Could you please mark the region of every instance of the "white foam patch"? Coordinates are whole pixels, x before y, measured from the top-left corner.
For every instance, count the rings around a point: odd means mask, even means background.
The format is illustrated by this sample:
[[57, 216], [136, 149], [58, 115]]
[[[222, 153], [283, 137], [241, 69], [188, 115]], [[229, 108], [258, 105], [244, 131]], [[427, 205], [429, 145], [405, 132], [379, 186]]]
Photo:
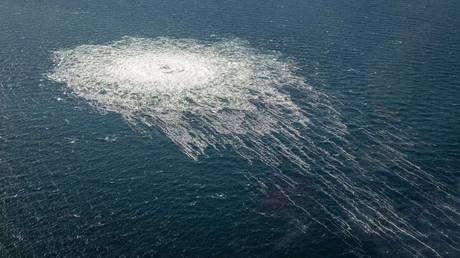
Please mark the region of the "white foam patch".
[[[47, 75], [50, 79], [64, 83], [73, 94], [86, 100], [100, 110], [119, 113], [130, 123], [140, 128], [158, 127], [191, 158], [197, 159], [211, 147], [219, 151], [228, 147], [246, 159], [260, 161], [274, 169], [273, 176], [263, 178], [248, 174], [248, 180], [255, 180], [262, 190], [268, 192], [268, 188], [276, 189], [291, 206], [330, 231], [343, 233], [354, 248], [359, 248], [360, 239], [351, 230], [357, 228], [384, 239], [401, 242], [401, 248], [415, 255], [440, 255], [424, 231], [415, 227], [395, 210], [390, 194], [405, 198], [392, 184], [385, 182], [373, 182], [374, 177], [352, 152], [355, 147], [348, 142], [352, 139], [328, 96], [311, 88], [296, 72], [296, 66], [277, 53], [265, 53], [250, 47], [248, 43], [240, 40], [224, 40], [217, 42], [204, 42], [186, 39], [171, 39], [167, 38], [143, 39], [127, 37], [107, 45], [85, 45], [55, 52], [55, 68]], [[363, 137], [374, 144], [370, 149], [377, 154], [365, 160], [372, 168], [399, 180], [412, 189], [416, 199], [407, 199], [410, 203], [426, 212], [423, 216], [429, 229], [436, 233], [436, 240], [454, 251], [457, 235], [452, 236], [433, 226], [438, 216], [443, 216], [457, 227], [459, 214], [453, 205], [434, 205], [433, 200], [423, 189], [423, 185], [432, 185], [448, 197], [444, 187], [429, 174], [407, 160], [405, 156], [381, 140], [391, 138], [363, 129]], [[286, 175], [279, 166], [287, 163], [296, 166], [297, 175]], [[317, 194], [299, 191], [304, 184], [299, 179], [316, 188]], [[319, 218], [311, 208], [314, 203], [329, 219]], [[296, 96], [295, 102], [291, 96]]]
[[[84, 45], [72, 50], [57, 51], [56, 56], [56, 68], [48, 77], [54, 80], [66, 83], [76, 95], [88, 100], [101, 109], [120, 113], [131, 122], [158, 126], [191, 157], [196, 158], [203, 153], [207, 147], [222, 144], [237, 144], [240, 140], [235, 134], [270, 134], [277, 130], [282, 123], [304, 123], [308, 120], [286, 94], [281, 93], [281, 88], [289, 84], [309, 89], [302, 79], [292, 73], [292, 67], [275, 55], [264, 55], [246, 46], [244, 42], [233, 40], [220, 42], [210, 45], [191, 40], [168, 39], [164, 38], [152, 40], [146, 39], [126, 38], [109, 46]], [[209, 138], [220, 134], [226, 139]]]

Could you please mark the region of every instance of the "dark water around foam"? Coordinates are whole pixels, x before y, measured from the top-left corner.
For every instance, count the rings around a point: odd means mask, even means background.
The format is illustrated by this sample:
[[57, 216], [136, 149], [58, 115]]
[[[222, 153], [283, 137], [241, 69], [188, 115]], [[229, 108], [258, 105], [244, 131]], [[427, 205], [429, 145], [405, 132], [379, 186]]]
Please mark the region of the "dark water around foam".
[[[305, 257], [406, 256], [397, 239], [392, 242], [356, 230], [351, 232], [361, 240], [360, 247], [346, 245], [343, 234], [327, 231], [290, 207], [289, 202], [274, 190], [260, 192], [260, 186], [246, 177], [247, 172], [270, 178], [270, 169], [258, 163], [250, 164], [232, 153], [209, 152], [207, 157], [194, 161], [188, 158], [160, 132], [153, 132], [151, 137], [143, 137], [117, 115], [97, 113], [82, 100], [63, 94], [60, 87], [42, 76], [52, 67], [51, 53], [57, 49], [89, 44], [103, 44], [127, 36], [148, 38], [161, 36], [207, 40], [215, 36], [248, 40], [253, 47], [279, 51], [294, 60], [301, 68], [299, 72], [314, 87], [333, 97], [335, 105], [353, 136], [354, 153], [365, 161], [367, 156], [388, 154], [359, 132], [365, 129], [406, 156], [409, 160], [447, 186], [450, 193], [457, 199], [460, 184], [460, 4], [456, 1], [139, 1], [57, 1], [1, 0], [0, 5], [0, 257], [34, 256], [100, 256], [223, 257]], [[446, 226], [440, 217], [439, 226], [454, 242], [430, 240], [426, 241], [445, 257], [458, 257], [459, 252], [450, 247], [459, 243], [459, 227]], [[392, 196], [397, 211], [423, 232], [429, 233], [422, 219], [417, 220], [418, 212], [411, 204]], [[378, 165], [370, 161], [367, 168], [373, 180], [392, 182], [391, 174], [379, 170], [396, 171], [401, 167]], [[434, 202], [443, 200], [432, 187], [421, 186]], [[304, 203], [318, 218], [324, 216], [314, 203]], [[297, 190], [300, 197], [316, 190], [305, 187]], [[458, 203], [450, 202], [452, 209], [458, 209]], [[451, 215], [458, 226], [460, 217]]]

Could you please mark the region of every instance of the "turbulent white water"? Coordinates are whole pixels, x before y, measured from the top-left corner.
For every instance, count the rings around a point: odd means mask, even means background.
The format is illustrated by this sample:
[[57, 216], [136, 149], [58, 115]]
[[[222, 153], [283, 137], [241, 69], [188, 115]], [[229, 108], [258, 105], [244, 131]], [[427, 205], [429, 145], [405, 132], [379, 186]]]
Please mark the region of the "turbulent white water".
[[[139, 128], [158, 127], [191, 158], [197, 159], [211, 148], [218, 150], [229, 148], [248, 160], [262, 162], [274, 169], [273, 176], [262, 178], [249, 175], [264, 189], [275, 188], [291, 206], [300, 211], [310, 220], [316, 221], [329, 231], [346, 235], [346, 241], [359, 248], [360, 240], [352, 229], [357, 228], [386, 240], [396, 242], [404, 249], [416, 255], [441, 255], [438, 246], [447, 246], [449, 250], [456, 250], [457, 236], [441, 230], [437, 220], [440, 216], [449, 223], [441, 227], [458, 227], [458, 213], [455, 209], [457, 202], [442, 185], [429, 174], [412, 163], [373, 132], [363, 129], [363, 134], [375, 147], [376, 154], [364, 159], [375, 169], [396, 178], [410, 189], [416, 199], [407, 197], [388, 182], [373, 182], [374, 177], [362, 162], [363, 158], [354, 156], [350, 142], [352, 138], [328, 96], [311, 88], [296, 72], [296, 66], [276, 53], [264, 53], [253, 48], [242, 40], [224, 40], [217, 42], [203, 42], [194, 40], [161, 38], [153, 39], [128, 38], [106, 45], [84, 45], [73, 49], [57, 51], [55, 55], [55, 68], [47, 75], [50, 79], [64, 83], [73, 94], [86, 100], [100, 110], [119, 113], [130, 123]], [[421, 226], [412, 224], [394, 208], [394, 202], [390, 195], [405, 199], [412, 206], [417, 208], [424, 221]], [[315, 188], [316, 193], [301, 193], [302, 180]], [[423, 190], [424, 185], [432, 186], [439, 195], [436, 200]], [[290, 163], [297, 172], [288, 174], [280, 168]], [[328, 219], [319, 218], [309, 205], [315, 205]]]

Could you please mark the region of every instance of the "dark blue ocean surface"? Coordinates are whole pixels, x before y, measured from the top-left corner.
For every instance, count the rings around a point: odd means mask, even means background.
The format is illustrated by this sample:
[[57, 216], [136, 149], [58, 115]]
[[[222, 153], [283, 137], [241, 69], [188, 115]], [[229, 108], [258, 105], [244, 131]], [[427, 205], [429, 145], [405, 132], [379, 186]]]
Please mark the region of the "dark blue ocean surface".
[[[0, 0], [0, 257], [64, 256], [245, 257], [460, 257], [460, 1], [340, 1], [334, 0], [252, 1], [46, 0]], [[119, 69], [111, 76], [102, 73], [107, 67]], [[161, 71], [159, 78], [152, 71]], [[159, 87], [152, 90], [144, 85]]]

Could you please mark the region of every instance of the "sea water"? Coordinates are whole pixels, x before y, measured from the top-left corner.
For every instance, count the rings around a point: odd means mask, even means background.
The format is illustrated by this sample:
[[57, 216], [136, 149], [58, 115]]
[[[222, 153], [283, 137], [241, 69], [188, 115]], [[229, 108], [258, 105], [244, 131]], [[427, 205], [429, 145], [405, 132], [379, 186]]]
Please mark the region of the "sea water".
[[107, 1], [70, 3], [66, 1], [5, 1], [0, 4], [0, 116], [0, 191], [0, 253], [4, 256], [36, 255], [41, 256], [115, 256], [119, 255], [233, 257], [237, 256], [312, 257], [399, 256], [454, 257], [459, 254], [459, 135], [459, 38], [456, 13], [460, 6], [453, 1], [441, 3], [414, 1], [404, 3], [313, 1], [220, 2], [204, 1]]

